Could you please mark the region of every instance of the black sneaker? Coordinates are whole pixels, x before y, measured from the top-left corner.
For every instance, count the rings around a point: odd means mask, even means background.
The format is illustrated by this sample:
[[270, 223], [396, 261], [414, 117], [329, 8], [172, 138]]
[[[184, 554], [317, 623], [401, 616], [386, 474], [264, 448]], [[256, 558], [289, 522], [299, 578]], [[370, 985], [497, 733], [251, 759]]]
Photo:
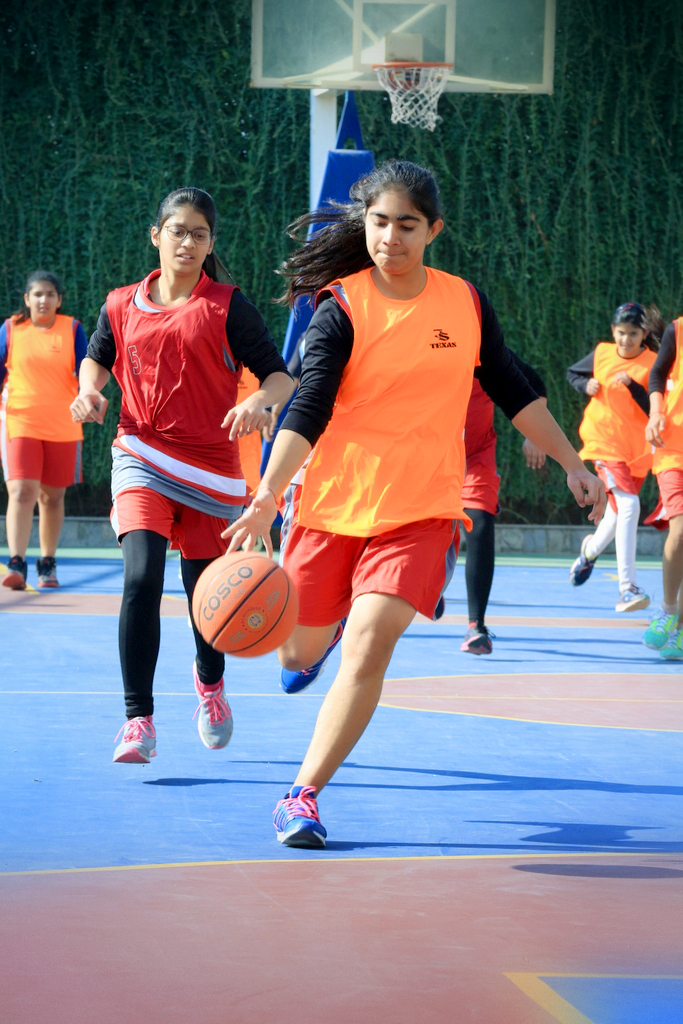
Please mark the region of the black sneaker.
[[492, 653], [492, 644], [491, 640], [496, 636], [490, 632], [484, 624], [478, 624], [474, 622], [470, 624], [461, 646], [461, 651], [477, 655], [487, 655]]
[[56, 588], [60, 586], [56, 574], [56, 558], [49, 556], [41, 558], [37, 558], [36, 567], [38, 575], [38, 587], [43, 588]]
[[7, 565], [7, 572], [2, 578], [2, 585], [14, 590], [26, 590], [27, 562], [19, 555], [11, 557]]

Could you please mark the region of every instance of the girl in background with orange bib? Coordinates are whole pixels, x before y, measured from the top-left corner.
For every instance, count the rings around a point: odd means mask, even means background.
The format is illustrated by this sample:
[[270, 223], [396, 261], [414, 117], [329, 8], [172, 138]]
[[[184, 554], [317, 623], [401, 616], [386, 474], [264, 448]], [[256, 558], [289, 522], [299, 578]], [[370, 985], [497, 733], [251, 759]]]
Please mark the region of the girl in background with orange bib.
[[658, 354], [649, 378], [650, 416], [646, 429], [646, 439], [654, 445], [653, 466], [660, 492], [660, 502], [645, 522], [660, 529], [669, 528], [662, 559], [663, 602], [642, 638], [646, 646], [656, 649], [664, 660], [683, 660], [683, 316], [666, 326]]
[[87, 348], [87, 337], [79, 321], [60, 313], [64, 293], [59, 279], [49, 271], [37, 270], [27, 279], [22, 308], [0, 327], [0, 388], [3, 384], [1, 420], [2, 467], [8, 492], [6, 524], [10, 560], [1, 582], [12, 590], [26, 589], [27, 567], [25, 556], [29, 542], [36, 501], [39, 509], [39, 535], [41, 556], [36, 563], [39, 587], [57, 587], [56, 553], [64, 517], [64, 500], [66, 487], [81, 480], [82, 426], [71, 419], [70, 406], [78, 391], [77, 374]]
[[637, 532], [640, 509], [639, 491], [652, 464], [651, 446], [645, 437], [650, 407], [647, 389], [650, 371], [655, 361], [664, 324], [657, 311], [629, 301], [617, 308], [612, 321], [613, 342], [600, 342], [589, 355], [569, 368], [566, 378], [575, 389], [590, 396], [579, 431], [584, 446], [579, 453], [583, 460], [592, 460], [608, 491], [609, 506], [596, 532], [584, 538], [579, 556], [570, 569], [570, 580], [574, 586], [582, 585], [589, 577], [598, 557], [611, 541], [615, 540], [620, 596], [616, 606], [617, 613], [641, 610], [649, 606], [650, 598], [636, 583], [636, 558]]
[[[283, 565], [298, 587], [300, 615], [292, 637], [279, 649], [282, 687], [290, 694], [304, 689], [318, 677], [332, 648], [341, 641], [341, 668], [321, 707], [311, 744], [292, 788], [274, 810], [278, 841], [293, 847], [324, 847], [327, 834], [318, 816], [317, 797], [361, 737], [374, 712], [394, 647], [418, 610], [432, 619], [453, 568], [458, 523], [470, 524], [461, 500], [465, 463], [463, 433], [474, 374], [519, 430], [561, 463], [568, 473], [568, 485], [581, 505], [596, 503], [591, 518], [599, 520], [605, 500], [601, 483], [588, 472], [551, 415], [514, 364], [490, 302], [480, 290], [459, 277], [423, 266], [424, 251], [444, 227], [439, 192], [432, 174], [410, 162], [391, 161], [353, 184], [350, 203], [304, 215], [293, 228], [293, 238], [306, 238], [310, 225], [328, 221], [280, 269], [290, 282], [286, 298], [293, 304], [299, 295], [316, 295], [318, 307], [308, 328], [300, 388], [275, 439], [269, 462], [250, 507], [225, 532], [234, 551], [241, 543], [250, 550], [260, 535], [270, 552], [270, 528], [284, 492], [289, 489], [283, 520]], [[301, 486], [289, 484], [306, 462]]]

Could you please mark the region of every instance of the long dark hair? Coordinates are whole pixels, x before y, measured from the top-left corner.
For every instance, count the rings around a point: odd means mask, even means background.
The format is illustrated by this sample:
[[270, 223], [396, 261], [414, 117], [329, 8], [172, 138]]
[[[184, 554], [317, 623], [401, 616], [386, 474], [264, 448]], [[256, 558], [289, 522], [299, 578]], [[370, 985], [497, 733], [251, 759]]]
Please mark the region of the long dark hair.
[[660, 347], [661, 340], [666, 324], [657, 306], [645, 307], [639, 303], [633, 302], [628, 302], [619, 306], [613, 315], [611, 323], [615, 326], [621, 323], [631, 323], [649, 332], [643, 344], [652, 351], [657, 352]]
[[[176, 190], [165, 197], [160, 204], [155, 223], [156, 228], [160, 230], [168, 218], [180, 208], [184, 206], [188, 206], [205, 217], [214, 238], [217, 234], [217, 226], [218, 216], [214, 200], [208, 192], [199, 188], [188, 186]], [[222, 283], [234, 283], [231, 274], [218, 257], [212, 252], [206, 256], [202, 268], [212, 280]]]
[[33, 285], [39, 282], [46, 282], [52, 285], [60, 298], [63, 298], [63, 289], [59, 278], [54, 273], [40, 269], [39, 269], [28, 275], [22, 295], [22, 302], [20, 307], [13, 313], [16, 323], [22, 323], [30, 319], [30, 311], [23, 298], [24, 295], [29, 293]]
[[[351, 203], [334, 203], [301, 216], [288, 227], [287, 234], [294, 240], [305, 244], [286, 259], [277, 272], [289, 281], [287, 291], [278, 301], [293, 306], [298, 296], [315, 294], [336, 278], [349, 275], [374, 265], [365, 243], [365, 215], [368, 208], [385, 192], [403, 192], [415, 208], [425, 216], [430, 226], [443, 216], [439, 189], [432, 172], [409, 161], [391, 160], [359, 179], [350, 190]], [[308, 237], [309, 229], [320, 224], [326, 225]]]

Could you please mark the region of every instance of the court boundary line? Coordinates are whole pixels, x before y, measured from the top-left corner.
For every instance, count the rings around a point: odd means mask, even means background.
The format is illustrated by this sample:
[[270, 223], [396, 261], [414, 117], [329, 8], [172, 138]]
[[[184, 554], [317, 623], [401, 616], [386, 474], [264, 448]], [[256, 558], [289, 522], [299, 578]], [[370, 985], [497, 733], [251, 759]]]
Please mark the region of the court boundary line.
[[553, 990], [543, 979], [548, 978], [609, 979], [638, 980], [683, 980], [683, 975], [610, 974], [551, 972], [503, 972], [506, 977], [530, 998], [553, 1016], [561, 1024], [594, 1024], [594, 1022]]
[[[454, 711], [450, 710], [418, 708], [385, 703], [380, 700], [378, 706], [383, 708], [401, 710], [418, 713], [454, 715], [464, 717], [474, 717], [532, 724], [540, 724], [559, 727], [608, 729], [628, 731], [649, 732], [680, 734], [683, 730], [677, 729], [663, 729], [655, 727], [643, 727], [586, 723], [562, 722], [532, 719], [517, 717], [512, 718], [504, 715], [485, 714], [463, 711]], [[499, 698], [503, 699], [514, 700], [514, 698]], [[477, 696], [468, 699], [477, 700]]]
[[557, 993], [538, 975], [530, 973], [504, 972], [504, 976], [529, 998], [552, 1016], [560, 1024], [597, 1024], [592, 1020], [583, 1014]]
[[416, 855], [391, 857], [381, 856], [376, 857], [304, 856], [290, 859], [280, 858], [262, 858], [206, 861], [175, 862], [129, 865], [111, 865], [70, 868], [50, 868], [0, 872], [0, 878], [14, 877], [132, 871], [139, 870], [191, 868], [260, 864], [366, 863], [421, 862], [454, 862], [478, 860], [504, 860], [513, 861], [600, 858], [651, 858], [668, 859], [683, 858], [682, 851], [659, 853], [617, 851], [613, 852], [574, 852], [542, 853], [521, 851], [515, 854]]

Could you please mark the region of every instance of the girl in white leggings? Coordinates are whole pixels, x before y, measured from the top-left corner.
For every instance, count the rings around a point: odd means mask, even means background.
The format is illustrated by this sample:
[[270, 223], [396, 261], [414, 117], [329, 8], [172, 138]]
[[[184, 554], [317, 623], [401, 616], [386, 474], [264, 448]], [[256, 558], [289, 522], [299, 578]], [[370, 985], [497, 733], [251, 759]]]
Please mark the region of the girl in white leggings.
[[592, 352], [568, 369], [566, 378], [577, 390], [590, 396], [579, 431], [583, 444], [580, 454], [582, 459], [592, 461], [608, 492], [609, 504], [603, 519], [594, 533], [584, 538], [579, 556], [570, 569], [570, 580], [575, 587], [586, 582], [598, 557], [611, 541], [615, 540], [620, 594], [616, 612], [643, 610], [650, 604], [650, 597], [636, 584], [636, 546], [640, 507], [639, 492], [652, 463], [651, 447], [644, 437], [649, 414], [648, 380], [655, 359], [664, 324], [656, 308], [647, 309], [638, 303], [628, 302], [617, 308], [612, 319], [612, 341], [600, 342]]

